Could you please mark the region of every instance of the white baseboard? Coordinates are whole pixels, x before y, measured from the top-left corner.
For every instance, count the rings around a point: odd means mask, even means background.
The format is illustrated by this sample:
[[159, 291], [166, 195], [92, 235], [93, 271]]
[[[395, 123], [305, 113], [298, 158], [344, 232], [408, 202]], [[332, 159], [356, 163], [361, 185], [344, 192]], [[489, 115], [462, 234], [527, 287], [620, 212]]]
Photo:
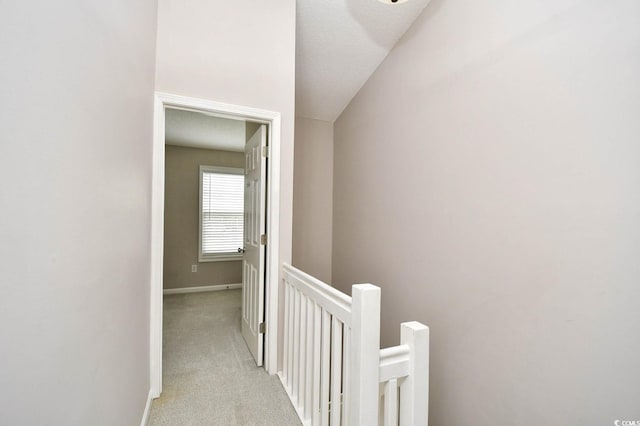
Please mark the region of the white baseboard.
[[140, 425], [143, 426], [147, 426], [149, 421], [150, 411], [153, 398], [152, 399], [152, 394], [151, 389], [148, 394], [147, 400], [143, 414]]
[[311, 426], [311, 420], [305, 420], [304, 411], [300, 409], [297, 405], [293, 403], [293, 397], [289, 389], [286, 385], [284, 377], [281, 370], [277, 375], [284, 390], [288, 396], [291, 404], [299, 418], [302, 425], [305, 426]]
[[235, 289], [242, 288], [242, 283], [236, 283], [234, 284], [208, 285], [206, 286], [189, 287], [179, 288], [163, 289], [163, 295], [177, 294], [192, 293], [202, 292], [217, 291]]

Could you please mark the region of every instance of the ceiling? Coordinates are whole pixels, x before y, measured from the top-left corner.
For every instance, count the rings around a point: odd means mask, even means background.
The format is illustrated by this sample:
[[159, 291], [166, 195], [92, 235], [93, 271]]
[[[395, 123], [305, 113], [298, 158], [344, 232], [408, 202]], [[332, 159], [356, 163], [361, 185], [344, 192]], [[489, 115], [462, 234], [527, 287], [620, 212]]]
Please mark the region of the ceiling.
[[[384, 4], [377, 0], [297, 0], [296, 59], [296, 116], [311, 118], [332, 122], [336, 120], [351, 100], [426, 6], [430, 0], [410, 0], [404, 3]], [[172, 145], [234, 151], [243, 151], [245, 142], [245, 121], [221, 118], [193, 111], [166, 109], [166, 143]]]
[[198, 112], [175, 109], [167, 109], [165, 116], [165, 139], [167, 144], [181, 146], [243, 152], [245, 144], [245, 121], [217, 117]]
[[296, 61], [296, 115], [299, 116], [333, 122], [337, 118], [397, 42], [431, 0], [411, 0], [404, 3], [392, 4], [384, 4], [377, 0], [297, 0]]

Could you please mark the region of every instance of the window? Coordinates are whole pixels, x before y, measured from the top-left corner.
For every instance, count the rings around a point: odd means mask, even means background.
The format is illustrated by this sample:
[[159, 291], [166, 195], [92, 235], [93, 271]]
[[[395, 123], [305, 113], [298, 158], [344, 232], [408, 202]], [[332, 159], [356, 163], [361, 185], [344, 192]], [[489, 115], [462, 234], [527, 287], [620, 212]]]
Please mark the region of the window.
[[243, 256], [237, 250], [243, 247], [244, 182], [244, 173], [243, 169], [206, 166], [200, 166], [200, 227], [199, 250], [199, 261], [203, 262], [210, 261], [233, 260], [239, 259]]

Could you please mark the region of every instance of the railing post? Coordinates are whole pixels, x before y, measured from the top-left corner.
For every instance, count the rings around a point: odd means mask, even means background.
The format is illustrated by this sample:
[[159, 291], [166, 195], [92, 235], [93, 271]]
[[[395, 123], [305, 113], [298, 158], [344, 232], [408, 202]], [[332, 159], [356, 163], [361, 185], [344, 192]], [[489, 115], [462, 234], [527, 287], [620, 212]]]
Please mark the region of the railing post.
[[409, 346], [409, 375], [402, 380], [400, 387], [400, 426], [428, 426], [429, 376], [429, 327], [415, 321], [401, 324], [401, 344]]
[[350, 379], [349, 388], [350, 418], [348, 423], [352, 426], [369, 426], [378, 424], [379, 380], [380, 316], [380, 303], [381, 293], [379, 288], [370, 284], [361, 284], [352, 286], [352, 310], [351, 333]]

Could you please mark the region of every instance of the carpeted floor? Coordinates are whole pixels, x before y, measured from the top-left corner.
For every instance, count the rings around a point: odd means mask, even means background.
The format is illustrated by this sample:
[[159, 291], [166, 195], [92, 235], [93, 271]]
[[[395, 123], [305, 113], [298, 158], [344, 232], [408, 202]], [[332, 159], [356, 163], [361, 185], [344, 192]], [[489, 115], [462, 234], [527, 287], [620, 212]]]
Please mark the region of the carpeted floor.
[[269, 376], [263, 369], [256, 366], [240, 334], [241, 302], [241, 289], [203, 293], [168, 295], [164, 298], [163, 392], [160, 398], [153, 401], [149, 426], [263, 425], [297, 425], [301, 424], [285, 392], [276, 376]]

